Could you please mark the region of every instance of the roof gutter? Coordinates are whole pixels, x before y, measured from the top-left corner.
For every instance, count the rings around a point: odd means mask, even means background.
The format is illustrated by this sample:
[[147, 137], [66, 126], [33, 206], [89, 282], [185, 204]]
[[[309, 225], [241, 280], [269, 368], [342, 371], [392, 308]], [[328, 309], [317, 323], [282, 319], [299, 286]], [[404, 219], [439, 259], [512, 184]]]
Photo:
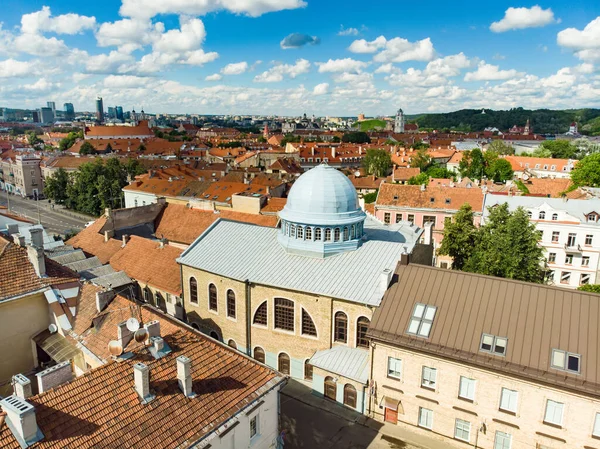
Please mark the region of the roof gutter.
[[45, 287], [35, 290], [34, 290], [14, 296], [5, 298], [4, 299], [0, 299], [0, 304], [20, 299], [37, 293], [42, 293], [48, 290], [52, 290], [50, 286], [46, 287]]

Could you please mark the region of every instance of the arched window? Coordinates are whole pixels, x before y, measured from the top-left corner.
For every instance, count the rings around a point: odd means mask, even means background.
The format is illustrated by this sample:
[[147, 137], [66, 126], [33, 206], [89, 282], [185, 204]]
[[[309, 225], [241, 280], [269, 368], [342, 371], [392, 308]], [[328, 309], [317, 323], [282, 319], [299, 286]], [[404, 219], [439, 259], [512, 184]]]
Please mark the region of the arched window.
[[348, 322], [346, 314], [340, 311], [335, 313], [334, 332], [334, 341], [338, 342], [347, 343], [347, 322]]
[[227, 316], [232, 318], [236, 318], [236, 299], [235, 294], [233, 290], [229, 289], [227, 292]]
[[312, 380], [313, 378], [313, 366], [310, 364], [308, 359], [307, 359], [304, 364], [304, 376], [305, 380]]
[[195, 278], [191, 277], [189, 281], [190, 298], [190, 302], [196, 304], [198, 304], [198, 297], [197, 282]]
[[545, 218], [545, 211], [540, 211], [538, 216], [540, 220], [546, 219]]
[[306, 236], [306, 240], [312, 240], [312, 228], [310, 227], [306, 227], [306, 233], [305, 231]]
[[334, 241], [339, 241], [340, 239], [340, 228], [335, 228], [334, 233]]
[[315, 239], [316, 241], [320, 241], [322, 237], [322, 233], [321, 228], [315, 228]]
[[350, 229], [350, 238], [351, 240], [354, 239], [355, 235], [355, 225], [352, 225]]
[[336, 401], [337, 390], [337, 386], [336, 383], [331, 376], [327, 376], [325, 379], [324, 384], [324, 394], [326, 398]]
[[345, 405], [352, 408], [356, 408], [356, 404], [357, 394], [356, 390], [354, 386], [350, 384], [346, 384], [344, 387], [344, 397], [343, 401], [344, 405]]
[[285, 234], [288, 235], [290, 234], [290, 227], [289, 223], [286, 223], [285, 226], [286, 230]]
[[301, 330], [303, 335], [317, 336], [317, 333], [315, 325], [311, 317], [305, 309], [303, 307], [302, 312], [302, 326]]
[[220, 340], [219, 334], [215, 331], [210, 331], [209, 336], [214, 339], [219, 340]]
[[280, 353], [278, 357], [278, 370], [283, 374], [289, 375], [290, 373], [290, 360], [289, 356], [285, 353]]
[[303, 231], [304, 228], [302, 226], [298, 226], [297, 229], [297, 238], [299, 239], [303, 239], [304, 232]]
[[254, 350], [254, 359], [262, 363], [265, 363], [265, 353], [263, 349], [259, 347], [255, 347]]
[[146, 303], [152, 304], [153, 302], [153, 295], [151, 290], [147, 287], [145, 287], [144, 290], [144, 298]]
[[274, 328], [281, 329], [294, 332], [294, 305], [293, 301], [283, 298], [275, 298], [274, 305]]
[[326, 230], [325, 228], [325, 241], [331, 241], [331, 229], [327, 228]]
[[368, 348], [369, 344], [368, 340], [366, 336], [368, 328], [370, 321], [367, 317], [360, 317], [357, 321], [357, 335], [356, 346], [359, 347]]
[[296, 226], [292, 224], [290, 227], [290, 237], [295, 237], [296, 231]]
[[217, 306], [217, 289], [215, 285], [211, 283], [210, 285], [209, 283], [209, 309], [212, 310], [217, 311], [218, 307]]
[[529, 218], [532, 218], [532, 212], [530, 211], [527, 212]]
[[157, 291], [156, 290], [154, 295], [155, 297], [155, 302], [156, 306], [162, 310], [164, 312], [166, 312], [166, 303], [164, 298], [160, 292]]
[[267, 301], [264, 301], [256, 310], [253, 319], [253, 324], [255, 324], [267, 326]]
[[349, 238], [349, 231], [348, 227], [344, 227], [343, 236], [344, 241], [347, 241]]
[[554, 213], [553, 215], [552, 213], [552, 221], [557, 221], [558, 219], [558, 214]]
[[229, 339], [228, 344], [227, 342], [228, 346], [229, 346], [234, 349], [237, 349], [237, 345], [235, 341], [233, 339]]
[[191, 324], [192, 328], [194, 328], [194, 329], [199, 331], [200, 329], [198, 324], [194, 322], [194, 323]]

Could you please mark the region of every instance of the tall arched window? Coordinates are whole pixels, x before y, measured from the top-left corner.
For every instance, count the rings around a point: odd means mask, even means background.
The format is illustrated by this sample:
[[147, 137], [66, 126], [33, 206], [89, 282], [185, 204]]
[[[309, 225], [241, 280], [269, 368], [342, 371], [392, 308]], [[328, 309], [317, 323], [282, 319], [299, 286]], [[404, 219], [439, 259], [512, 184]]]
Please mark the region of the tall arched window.
[[357, 394], [356, 390], [354, 386], [350, 384], [346, 384], [344, 387], [344, 397], [343, 401], [344, 405], [345, 405], [352, 408], [356, 408], [356, 404]]
[[231, 318], [235, 318], [236, 316], [236, 299], [235, 294], [233, 290], [229, 289], [227, 292], [227, 316]]
[[315, 239], [316, 241], [320, 241], [322, 237], [322, 233], [321, 228], [315, 228]]
[[290, 227], [290, 237], [295, 237], [296, 231], [296, 226], [292, 224]]
[[217, 289], [215, 285], [211, 283], [210, 285], [209, 283], [209, 309], [212, 310], [217, 311], [218, 308], [217, 303]]
[[352, 225], [350, 229], [350, 238], [351, 240], [354, 239], [355, 233], [355, 225]]
[[325, 379], [324, 384], [324, 394], [326, 398], [336, 401], [337, 390], [337, 386], [335, 381], [334, 380], [331, 376], [327, 376]]
[[344, 241], [350, 240], [349, 239], [349, 231], [348, 227], [344, 227], [343, 236]]
[[151, 290], [147, 287], [145, 287], [144, 292], [145, 303], [146, 302], [152, 305], [153, 301], [153, 295]]
[[267, 301], [264, 301], [256, 310], [253, 319], [253, 324], [255, 324], [267, 326]]
[[538, 216], [540, 220], [546, 219], [545, 218], [545, 211], [540, 211]]
[[313, 378], [313, 366], [310, 364], [308, 359], [307, 359], [304, 364], [304, 376], [305, 380], [312, 380]]
[[331, 229], [327, 228], [325, 230], [325, 241], [331, 241]]
[[298, 226], [297, 229], [297, 238], [299, 239], [303, 239], [304, 234], [302, 226]]
[[302, 310], [302, 326], [301, 330], [303, 335], [317, 336], [317, 333], [316, 328], [314, 322], [311, 317], [308, 313], [303, 307]]
[[366, 336], [368, 328], [370, 321], [367, 317], [360, 317], [357, 321], [357, 335], [356, 346], [359, 347], [368, 348], [369, 344], [368, 340]]
[[347, 324], [348, 322], [346, 314], [340, 311], [335, 313], [334, 332], [334, 341], [338, 342], [347, 343]]
[[335, 228], [334, 233], [334, 241], [339, 241], [340, 239], [340, 228]]
[[265, 353], [263, 349], [259, 347], [255, 347], [254, 350], [254, 359], [262, 363], [265, 363]]
[[274, 303], [274, 328], [281, 329], [289, 331], [294, 331], [294, 305], [293, 301], [283, 298], [275, 298]]
[[278, 357], [278, 370], [282, 373], [288, 375], [290, 374], [290, 360], [289, 356], [285, 353], [280, 353]]
[[306, 236], [306, 240], [312, 240], [312, 228], [310, 227], [306, 227], [306, 233], [305, 231]]
[[190, 302], [196, 304], [198, 304], [198, 297], [197, 282], [195, 278], [191, 277], [189, 281], [190, 298]]

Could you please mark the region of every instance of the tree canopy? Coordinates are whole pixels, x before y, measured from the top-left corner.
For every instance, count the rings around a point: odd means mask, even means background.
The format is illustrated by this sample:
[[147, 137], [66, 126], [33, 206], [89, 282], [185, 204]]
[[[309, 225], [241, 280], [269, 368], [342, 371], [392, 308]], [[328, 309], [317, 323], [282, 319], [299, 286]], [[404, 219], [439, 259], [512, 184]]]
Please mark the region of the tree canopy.
[[427, 185], [429, 182], [430, 177], [427, 173], [423, 172], [408, 179], [407, 184], [410, 185], [423, 185], [423, 184]]
[[594, 153], [585, 157], [576, 164], [571, 173], [571, 179], [574, 185], [579, 186], [600, 187], [600, 153]]
[[501, 140], [493, 140], [489, 145], [487, 149], [488, 152], [493, 152], [499, 155], [515, 155], [515, 150], [513, 146], [505, 143]]
[[79, 153], [82, 155], [94, 154], [98, 153], [97, 152], [95, 148], [90, 142], [86, 141], [81, 145]]
[[474, 250], [477, 234], [477, 229], [474, 224], [474, 213], [472, 208], [469, 204], [465, 203], [455, 215], [451, 221], [447, 221], [444, 226], [444, 237], [437, 253], [441, 255], [447, 255], [453, 258], [452, 269], [462, 270], [466, 262], [471, 256]]
[[578, 286], [578, 290], [583, 291], [595, 293], [600, 293], [600, 284], [587, 284], [579, 287]]
[[61, 151], [65, 151], [73, 146], [73, 145], [77, 140], [78, 139], [82, 139], [83, 137], [83, 131], [79, 130], [80, 131], [72, 131], [68, 133], [67, 137], [63, 138], [59, 143], [59, 150]]
[[351, 143], [370, 143], [371, 141], [367, 133], [363, 132], [349, 132], [344, 134], [342, 138], [342, 142]]
[[63, 168], [59, 168], [54, 174], [50, 176], [45, 180], [44, 193], [47, 198], [53, 199], [56, 203], [60, 204], [64, 204], [67, 198], [67, 188], [70, 182], [69, 175]]
[[428, 154], [426, 149], [422, 148], [417, 151], [412, 157], [410, 164], [410, 166], [414, 168], [419, 168], [423, 173], [431, 164], [431, 158]]
[[382, 149], [368, 149], [364, 158], [363, 159], [362, 164], [365, 170], [369, 175], [373, 174], [378, 177], [383, 177], [387, 176], [392, 165], [390, 152]]
[[463, 152], [463, 157], [459, 164], [459, 171], [463, 177], [468, 177], [471, 179], [480, 179], [484, 176], [496, 182], [503, 182], [512, 178], [514, 173], [509, 162], [504, 159], [498, 157], [498, 153], [494, 151], [486, 151], [484, 154], [480, 149], [476, 148], [472, 150], [467, 150]]
[[576, 158], [578, 152], [578, 148], [566, 140], [546, 140], [540, 144], [540, 148], [550, 151], [551, 157], [554, 158], [567, 159], [571, 159]]

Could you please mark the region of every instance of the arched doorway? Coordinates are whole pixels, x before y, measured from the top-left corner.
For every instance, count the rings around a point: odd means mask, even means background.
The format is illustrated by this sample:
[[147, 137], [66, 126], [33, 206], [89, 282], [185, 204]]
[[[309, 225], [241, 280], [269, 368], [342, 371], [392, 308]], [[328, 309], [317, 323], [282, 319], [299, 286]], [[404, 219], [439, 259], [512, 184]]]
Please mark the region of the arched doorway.
[[290, 374], [290, 360], [289, 356], [285, 353], [281, 353], [278, 357], [278, 370], [282, 373], [288, 375]]
[[344, 405], [345, 405], [352, 408], [356, 408], [356, 404], [357, 396], [356, 388], [352, 385], [347, 383], [344, 387]]
[[336, 401], [337, 391], [337, 385], [333, 378], [329, 376], [325, 378], [324, 389], [324, 396], [329, 399]]

